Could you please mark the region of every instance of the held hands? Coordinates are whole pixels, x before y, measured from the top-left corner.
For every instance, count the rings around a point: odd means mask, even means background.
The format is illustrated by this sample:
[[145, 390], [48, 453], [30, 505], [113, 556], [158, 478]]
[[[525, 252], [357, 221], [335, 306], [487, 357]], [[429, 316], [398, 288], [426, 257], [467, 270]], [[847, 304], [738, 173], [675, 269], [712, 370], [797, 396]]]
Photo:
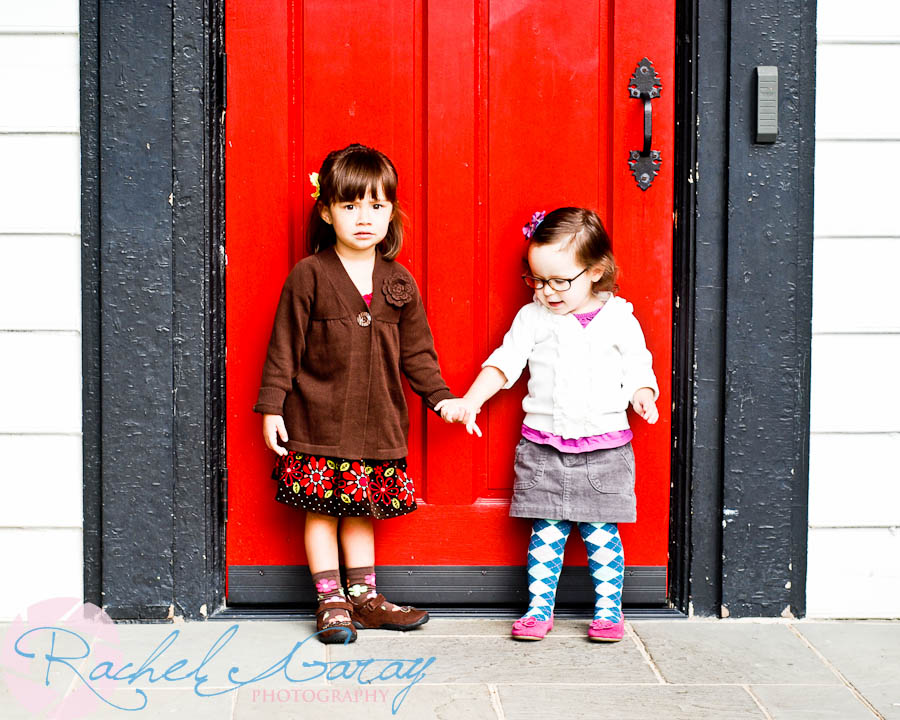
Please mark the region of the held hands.
[[278, 437], [283, 442], [288, 442], [288, 437], [282, 415], [268, 414], [263, 414], [263, 434], [266, 446], [280, 456], [284, 456], [288, 454], [288, 450], [277, 443]]
[[[480, 405], [471, 399], [464, 397], [443, 400], [436, 404], [435, 408], [447, 423], [464, 423], [468, 433], [482, 437], [482, 433], [475, 421], [475, 417], [480, 411]], [[632, 399], [633, 408], [648, 424], [655, 424], [659, 418], [659, 413], [655, 403], [653, 390], [645, 386], [636, 391]]]
[[480, 410], [480, 406], [475, 403], [471, 400], [466, 398], [454, 398], [440, 401], [435, 406], [435, 410], [440, 413], [445, 422], [450, 423], [464, 423], [467, 432], [482, 437], [481, 431], [475, 421], [476, 416]]
[[656, 423], [659, 418], [659, 414], [654, 399], [654, 392], [649, 388], [645, 387], [637, 390], [634, 394], [632, 402], [635, 412], [650, 424]]
[[505, 374], [498, 368], [486, 364], [482, 369], [464, 397], [444, 400], [436, 404], [435, 410], [441, 413], [442, 418], [449, 423], [464, 423], [468, 433], [482, 437], [482, 433], [475, 421], [476, 416], [484, 403], [500, 390], [507, 382]]

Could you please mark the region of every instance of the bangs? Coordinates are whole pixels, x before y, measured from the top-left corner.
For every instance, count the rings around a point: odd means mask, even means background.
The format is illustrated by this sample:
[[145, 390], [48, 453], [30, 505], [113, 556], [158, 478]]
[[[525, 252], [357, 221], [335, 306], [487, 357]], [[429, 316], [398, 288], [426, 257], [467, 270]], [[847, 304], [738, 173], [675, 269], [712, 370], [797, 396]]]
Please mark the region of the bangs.
[[397, 176], [391, 164], [378, 154], [359, 152], [350, 154], [336, 162], [329, 176], [333, 182], [329, 202], [345, 202], [363, 199], [370, 193], [373, 199], [378, 199], [377, 193], [380, 189], [384, 195], [384, 199], [392, 203], [396, 203]]
[[317, 201], [311, 210], [307, 233], [308, 246], [311, 253], [317, 253], [335, 245], [337, 240], [334, 229], [321, 215], [322, 208], [337, 203], [350, 203], [365, 199], [368, 194], [375, 200], [389, 202], [393, 205], [387, 234], [377, 247], [386, 260], [393, 260], [401, 250], [403, 239], [403, 213], [397, 200], [398, 179], [395, 167], [387, 156], [375, 149], [359, 144], [352, 144], [341, 150], [331, 151], [323, 162], [319, 174]]
[[604, 263], [608, 271], [600, 281], [601, 287], [595, 289], [614, 289], [617, 272], [610, 239], [597, 212], [585, 208], [563, 207], [548, 213], [536, 228], [530, 240], [530, 244], [560, 244], [563, 248], [572, 247], [576, 258], [585, 268]]

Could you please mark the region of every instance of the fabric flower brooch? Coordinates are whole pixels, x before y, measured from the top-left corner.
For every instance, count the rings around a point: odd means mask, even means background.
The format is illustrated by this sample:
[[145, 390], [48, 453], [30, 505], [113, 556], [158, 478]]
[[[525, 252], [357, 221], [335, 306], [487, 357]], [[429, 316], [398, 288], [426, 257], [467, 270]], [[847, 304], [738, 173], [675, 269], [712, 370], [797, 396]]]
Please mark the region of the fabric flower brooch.
[[384, 280], [382, 287], [382, 291], [388, 303], [397, 307], [401, 307], [413, 299], [414, 291], [414, 287], [411, 278], [400, 274], [396, 274]]
[[531, 220], [523, 226], [522, 230], [525, 237], [531, 239], [537, 228], [543, 220], [546, 214], [544, 211], [537, 211], [532, 216]]

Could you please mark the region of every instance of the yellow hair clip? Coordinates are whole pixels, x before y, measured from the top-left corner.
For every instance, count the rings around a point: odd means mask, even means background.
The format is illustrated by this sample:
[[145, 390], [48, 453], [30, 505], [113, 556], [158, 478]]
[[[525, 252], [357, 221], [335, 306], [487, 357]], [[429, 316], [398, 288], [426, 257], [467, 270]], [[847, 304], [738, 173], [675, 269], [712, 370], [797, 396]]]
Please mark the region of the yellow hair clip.
[[317, 172], [309, 173], [309, 180], [315, 189], [313, 193], [311, 193], [311, 197], [318, 200], [320, 193], [319, 179], [319, 175]]

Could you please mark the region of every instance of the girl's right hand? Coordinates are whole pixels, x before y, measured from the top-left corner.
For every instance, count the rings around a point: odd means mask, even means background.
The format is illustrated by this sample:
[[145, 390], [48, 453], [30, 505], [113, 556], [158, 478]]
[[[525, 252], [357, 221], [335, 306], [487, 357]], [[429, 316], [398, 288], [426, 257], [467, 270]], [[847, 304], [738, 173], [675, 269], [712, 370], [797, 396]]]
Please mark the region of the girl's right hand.
[[445, 422], [450, 423], [464, 423], [467, 432], [482, 437], [482, 433], [475, 420], [476, 416], [480, 411], [480, 406], [466, 397], [441, 400], [435, 407], [435, 411], [440, 413]]
[[277, 443], [278, 437], [283, 442], [288, 442], [288, 436], [282, 415], [268, 414], [263, 414], [263, 433], [265, 442], [268, 448], [272, 450], [280, 456], [288, 455], [288, 450]]

